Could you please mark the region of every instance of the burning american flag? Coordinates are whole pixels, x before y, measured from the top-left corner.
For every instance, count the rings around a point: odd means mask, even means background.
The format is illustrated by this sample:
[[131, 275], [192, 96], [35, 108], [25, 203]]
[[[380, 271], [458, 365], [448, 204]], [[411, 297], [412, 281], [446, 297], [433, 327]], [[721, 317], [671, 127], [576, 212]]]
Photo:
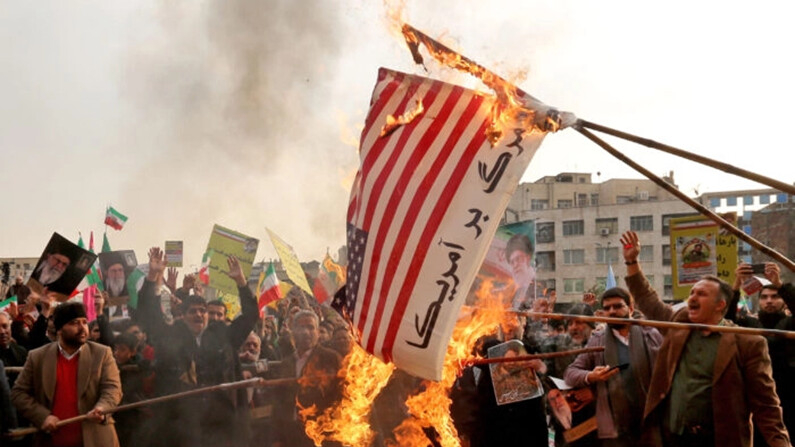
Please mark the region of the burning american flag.
[[498, 102], [495, 97], [431, 79], [397, 72], [381, 68], [360, 142], [360, 167], [352, 188], [347, 218], [348, 276], [344, 306], [361, 338], [361, 344], [366, 350], [414, 375], [433, 380], [441, 378], [443, 358], [458, 314], [510, 198], [534, 154], [546, 133], [533, 125], [539, 116], [551, 109], [527, 96], [515, 98], [522, 107]]

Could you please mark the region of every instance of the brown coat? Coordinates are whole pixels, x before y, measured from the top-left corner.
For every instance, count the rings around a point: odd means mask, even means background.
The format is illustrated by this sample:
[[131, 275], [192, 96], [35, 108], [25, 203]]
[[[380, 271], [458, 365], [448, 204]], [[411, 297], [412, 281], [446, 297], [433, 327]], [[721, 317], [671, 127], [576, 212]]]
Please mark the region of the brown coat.
[[[56, 373], [58, 350], [58, 344], [54, 342], [29, 352], [26, 363], [11, 392], [11, 398], [19, 413], [32, 422], [36, 427], [40, 427], [44, 421], [51, 413], [56, 382]], [[115, 408], [121, 400], [122, 394], [119, 372], [110, 349], [103, 345], [87, 342], [80, 349], [78, 364], [78, 410], [80, 414], [86, 414], [98, 404], [105, 409]], [[119, 445], [112, 417], [108, 416], [104, 423], [82, 422], [83, 443], [85, 447], [111, 447]], [[50, 436], [40, 432], [36, 435], [34, 446], [49, 446], [51, 440]]]
[[[782, 412], [772, 376], [771, 364], [765, 339], [760, 336], [722, 333], [714, 365], [712, 393], [715, 445], [720, 447], [741, 446], [750, 446], [752, 438], [751, 413], [753, 422], [764, 436], [769, 446], [782, 447], [790, 446], [789, 436], [782, 420]], [[648, 422], [660, 419], [665, 405], [660, 405], [668, 397], [681, 355], [690, 334], [689, 330], [672, 329], [664, 332], [664, 341], [659, 351], [650, 384], [644, 415]], [[687, 307], [676, 312], [661, 301], [642, 273], [625, 278], [628, 287], [636, 302], [636, 306], [650, 320], [683, 322], [688, 324]]]

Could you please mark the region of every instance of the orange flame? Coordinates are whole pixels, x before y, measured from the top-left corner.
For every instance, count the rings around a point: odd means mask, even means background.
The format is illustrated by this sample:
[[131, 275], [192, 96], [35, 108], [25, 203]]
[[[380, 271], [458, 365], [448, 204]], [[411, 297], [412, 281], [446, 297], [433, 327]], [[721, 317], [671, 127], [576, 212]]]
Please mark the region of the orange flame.
[[381, 137], [387, 136], [393, 132], [399, 127], [411, 122], [425, 110], [420, 99], [417, 99], [415, 108], [411, 110], [408, 110], [403, 114], [397, 117], [397, 118], [392, 115], [388, 115], [386, 118], [386, 122], [382, 128], [380, 134]]
[[316, 417], [317, 410], [313, 407], [298, 411], [305, 423], [305, 431], [316, 446], [320, 446], [324, 440], [338, 441], [347, 446], [356, 447], [368, 447], [376, 435], [370, 427], [369, 420], [372, 403], [389, 380], [395, 368], [393, 364], [388, 364], [373, 356], [354, 342], [352, 350], [344, 360], [338, 376], [343, 382], [342, 400], [339, 404], [327, 409], [320, 415]]
[[419, 51], [419, 45], [425, 47], [433, 59], [445, 66], [470, 74], [479, 80], [496, 94], [497, 99], [491, 111], [491, 125], [487, 131], [487, 135], [492, 145], [496, 144], [503, 136], [507, 127], [528, 129], [532, 132], [540, 132], [557, 131], [561, 126], [561, 119], [557, 112], [551, 110], [546, 113], [538, 114], [533, 106], [541, 104], [529, 95], [493, 72], [431, 38], [407, 24], [403, 24], [402, 33], [416, 64], [423, 64], [423, 58]]
[[477, 340], [483, 336], [495, 333], [498, 326], [516, 317], [506, 312], [502, 295], [493, 293], [493, 283], [487, 280], [482, 282], [476, 294], [477, 299], [475, 308], [464, 309], [463, 314], [455, 326], [445, 359], [441, 381], [437, 382], [425, 381], [423, 392], [409, 397], [406, 403], [411, 418], [406, 419], [393, 433], [400, 446], [424, 447], [428, 445], [428, 440], [422, 428], [434, 428], [438, 436], [438, 443], [444, 447], [459, 447], [461, 444], [450, 414], [451, 401], [449, 397], [449, 392], [457, 378], [462, 361], [470, 357]]

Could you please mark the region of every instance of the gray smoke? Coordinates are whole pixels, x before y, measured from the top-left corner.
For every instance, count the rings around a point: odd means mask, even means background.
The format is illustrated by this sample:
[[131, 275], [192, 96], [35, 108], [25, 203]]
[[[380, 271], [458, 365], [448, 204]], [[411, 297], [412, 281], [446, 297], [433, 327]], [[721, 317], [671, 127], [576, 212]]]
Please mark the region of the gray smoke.
[[[157, 211], [158, 221], [138, 223], [137, 230], [146, 236], [139, 244], [161, 244], [166, 238], [185, 238], [187, 263], [198, 262], [207, 242], [212, 224], [217, 223], [265, 239], [265, 225], [273, 229], [294, 246], [303, 258], [319, 258], [327, 247], [344, 243], [344, 219], [348, 193], [340, 186], [343, 174], [357, 165], [355, 150], [341, 142], [331, 95], [340, 48], [338, 12], [320, 2], [279, 0], [210, 0], [205, 3], [185, 2], [163, 2], [155, 13], [151, 32], [131, 48], [123, 69], [123, 90], [130, 105], [131, 121], [130, 147], [146, 160], [125, 189], [122, 199], [130, 216]], [[272, 251], [268, 240], [262, 240], [258, 257]]]

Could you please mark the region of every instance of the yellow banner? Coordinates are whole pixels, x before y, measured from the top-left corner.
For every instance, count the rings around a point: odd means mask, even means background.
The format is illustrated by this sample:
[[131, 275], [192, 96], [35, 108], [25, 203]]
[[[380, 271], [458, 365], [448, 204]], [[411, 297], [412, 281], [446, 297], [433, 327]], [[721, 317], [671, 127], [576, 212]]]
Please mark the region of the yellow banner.
[[[686, 299], [692, 286], [704, 275], [714, 275], [732, 285], [738, 261], [737, 250], [737, 238], [721, 229], [715, 222], [703, 216], [671, 218], [670, 225], [672, 278], [673, 298], [679, 300]], [[733, 225], [736, 220], [736, 216], [733, 212], [722, 216]]]
[[314, 296], [305, 274], [300, 264], [299, 260], [292, 247], [269, 229], [267, 229], [269, 236], [289, 279], [293, 281], [296, 285], [310, 295]]
[[239, 260], [244, 276], [249, 277], [257, 250], [259, 241], [256, 239], [215, 224], [206, 251], [211, 253], [209, 268], [209, 286], [221, 292], [238, 296], [237, 284], [227, 275], [228, 271], [227, 257], [234, 256]]

